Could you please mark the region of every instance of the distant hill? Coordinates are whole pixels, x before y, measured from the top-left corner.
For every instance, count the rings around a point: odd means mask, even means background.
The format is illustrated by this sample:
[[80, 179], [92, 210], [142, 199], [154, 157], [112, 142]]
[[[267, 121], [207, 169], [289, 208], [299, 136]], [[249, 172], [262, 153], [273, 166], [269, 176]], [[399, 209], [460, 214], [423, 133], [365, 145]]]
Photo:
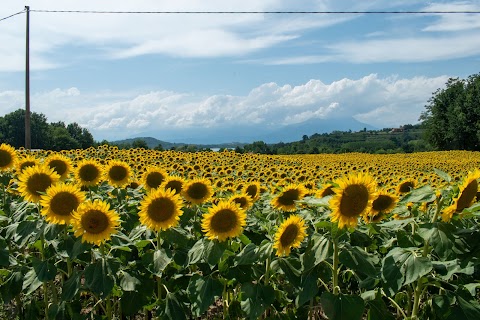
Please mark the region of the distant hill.
[[121, 145], [131, 145], [135, 141], [139, 140], [143, 140], [151, 150], [159, 145], [161, 145], [164, 150], [172, 149], [172, 147], [178, 148], [190, 145], [195, 145], [199, 149], [206, 148], [211, 149], [230, 148], [243, 147], [246, 143], [235, 142], [219, 144], [198, 144], [176, 143], [168, 142], [164, 141], [151, 137], [137, 137], [121, 140], [111, 141], [110, 144]]

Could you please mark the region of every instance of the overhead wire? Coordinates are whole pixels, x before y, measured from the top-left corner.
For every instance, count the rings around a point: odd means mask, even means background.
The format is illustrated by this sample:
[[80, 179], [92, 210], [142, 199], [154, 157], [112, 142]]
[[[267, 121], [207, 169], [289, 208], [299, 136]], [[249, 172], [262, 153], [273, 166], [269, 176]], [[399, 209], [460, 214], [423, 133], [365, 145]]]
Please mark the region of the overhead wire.
[[480, 11], [467, 10], [459, 11], [113, 11], [91, 10], [55, 10], [33, 9], [30, 12], [49, 13], [82, 13], [105, 14], [480, 14]]
[[10, 15], [2, 18], [0, 18], [0, 22], [4, 20], [6, 20], [20, 14], [25, 13], [25, 10], [21, 10], [23, 11], [20, 11], [16, 13]]

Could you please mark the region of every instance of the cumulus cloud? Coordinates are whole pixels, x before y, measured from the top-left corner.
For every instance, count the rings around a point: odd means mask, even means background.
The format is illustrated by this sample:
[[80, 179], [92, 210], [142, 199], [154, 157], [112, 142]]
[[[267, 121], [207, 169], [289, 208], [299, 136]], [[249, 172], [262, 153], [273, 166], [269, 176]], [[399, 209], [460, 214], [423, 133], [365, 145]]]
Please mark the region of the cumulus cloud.
[[[200, 96], [194, 94], [165, 91], [139, 92], [119, 98], [118, 94], [112, 93], [110, 103], [106, 93], [100, 94], [96, 92], [81, 92], [76, 88], [58, 89], [34, 95], [32, 99], [32, 111], [45, 114], [50, 122], [63, 121], [67, 123], [76, 122], [89, 129], [97, 140], [131, 137], [142, 132], [158, 130], [186, 130], [197, 127], [206, 127], [211, 128], [243, 125], [247, 126], [256, 125], [261, 126], [274, 125], [279, 127], [312, 119], [334, 119], [352, 117], [360, 121], [380, 128], [397, 126], [409, 123], [417, 123], [419, 117], [432, 93], [445, 85], [449, 76], [400, 78], [396, 76], [381, 78], [374, 73], [357, 79], [345, 78], [329, 83], [314, 79], [299, 85], [266, 83], [254, 88], [245, 96], [223, 95]], [[23, 105], [21, 92], [0, 92], [0, 111], [6, 113]]]

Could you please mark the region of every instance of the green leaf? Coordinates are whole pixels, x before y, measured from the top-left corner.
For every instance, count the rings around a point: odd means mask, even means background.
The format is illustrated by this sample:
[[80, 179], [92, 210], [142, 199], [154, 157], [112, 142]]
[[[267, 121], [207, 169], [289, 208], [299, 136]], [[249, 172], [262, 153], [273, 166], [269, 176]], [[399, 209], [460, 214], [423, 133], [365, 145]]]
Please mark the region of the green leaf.
[[125, 291], [120, 299], [121, 307], [123, 315], [128, 316], [133, 316], [138, 313], [138, 311], [148, 304], [150, 297], [142, 290], [141, 292], [131, 291]]
[[[397, 263], [400, 257], [394, 253], [396, 253], [402, 249], [397, 247], [391, 250], [385, 257], [382, 262], [382, 279], [384, 283], [383, 287], [387, 295], [393, 296], [399, 291], [403, 284], [404, 280], [404, 275], [400, 267]], [[402, 262], [405, 261], [408, 256], [406, 256]]]
[[258, 256], [258, 261], [261, 262], [265, 261], [267, 258], [271, 257], [273, 250], [273, 243], [269, 240], [263, 240], [257, 250]]
[[301, 277], [300, 266], [295, 265], [298, 264], [298, 260], [296, 260], [285, 258], [281, 258], [277, 260], [278, 264], [282, 270], [285, 274], [289, 282], [293, 285], [298, 288], [301, 284]]
[[120, 285], [124, 291], [135, 291], [136, 286], [137, 286], [141, 285], [141, 281], [137, 278], [131, 275], [127, 272], [126, 271], [122, 271], [123, 276], [120, 281]]
[[434, 251], [441, 257], [445, 259], [451, 255], [455, 240], [454, 236], [456, 229], [452, 224], [440, 222], [432, 223], [422, 224], [418, 230], [418, 234], [432, 246]]
[[433, 170], [438, 176], [444, 180], [449, 183], [450, 182], [451, 182], [452, 177], [451, 179], [450, 175], [443, 171], [439, 169], [435, 168], [433, 168]]
[[2, 297], [4, 301], [9, 301], [22, 292], [24, 279], [24, 275], [19, 271], [17, 271], [12, 273], [6, 282], [7, 283], [2, 283], [2, 285], [0, 285], [1, 293]]
[[257, 246], [253, 243], [251, 243], [246, 246], [243, 249], [236, 257], [235, 260], [235, 265], [250, 265], [257, 261], [258, 261], [258, 257]]
[[301, 276], [301, 284], [295, 302], [297, 308], [301, 306], [312, 299], [318, 292], [319, 288], [317, 284], [317, 280], [319, 277], [319, 273], [316, 267], [310, 270]]
[[451, 312], [446, 320], [456, 320], [460, 319], [465, 320], [476, 320], [480, 319], [480, 305], [478, 301], [470, 300], [466, 300], [460, 296], [457, 296], [457, 305], [451, 308]]
[[81, 286], [80, 281], [81, 277], [81, 273], [74, 273], [68, 280], [64, 282], [62, 289], [62, 300], [67, 301], [72, 301], [80, 289]]
[[411, 283], [430, 272], [433, 268], [432, 263], [429, 258], [420, 256], [416, 256], [413, 252], [406, 261], [402, 268], [403, 272], [404, 270], [405, 278], [404, 285]]
[[433, 261], [432, 264], [435, 270], [440, 278], [447, 281], [450, 280], [453, 275], [459, 273], [470, 275], [474, 274], [474, 263], [470, 260], [466, 265], [462, 265], [462, 261], [455, 259], [456, 260], [444, 261]]
[[222, 283], [218, 280], [211, 277], [203, 277], [197, 274], [195, 274], [190, 280], [188, 287], [188, 292], [189, 298], [192, 304], [193, 312], [198, 318], [214, 303], [216, 296], [221, 296], [223, 291], [223, 287]]
[[219, 261], [225, 251], [227, 247], [227, 244], [228, 243], [224, 242], [205, 240], [204, 252], [204, 256], [208, 264], [212, 266], [216, 265]]
[[114, 284], [114, 280], [112, 276], [108, 274], [105, 261], [102, 259], [100, 259], [86, 267], [84, 272], [85, 278], [85, 285], [93, 292], [103, 297], [107, 296], [113, 288]]
[[204, 249], [205, 248], [204, 243], [204, 238], [200, 238], [188, 252], [189, 264], [190, 265], [198, 263], [203, 257]]
[[38, 220], [33, 221], [29, 220], [27, 220], [19, 223], [17, 228], [16, 231], [15, 240], [20, 244], [18, 245], [23, 247], [27, 242], [35, 242], [31, 240], [35, 240], [37, 239], [38, 231]]
[[424, 186], [413, 190], [402, 199], [402, 202], [411, 202], [415, 203], [422, 202], [431, 202], [435, 200], [436, 196], [435, 192], [430, 185], [426, 185]]
[[382, 296], [376, 296], [376, 298], [372, 300], [367, 301], [368, 314], [367, 315], [367, 320], [395, 320], [395, 316], [389, 311], [387, 306], [381, 297]]
[[42, 285], [42, 283], [38, 278], [36, 273], [34, 269], [32, 268], [26, 273], [24, 278], [23, 281], [22, 290], [23, 292], [24, 290], [26, 295], [30, 295], [32, 293]]
[[257, 319], [273, 302], [275, 298], [274, 295], [274, 290], [271, 286], [267, 286], [260, 284], [245, 283], [247, 284], [242, 285], [242, 297], [241, 306], [242, 310], [246, 313], [249, 319]]
[[8, 266], [10, 265], [9, 258], [9, 252], [7, 248], [7, 244], [5, 240], [4, 239], [0, 239], [0, 266]]
[[331, 257], [333, 253], [333, 245], [331, 241], [327, 238], [323, 236], [318, 234], [314, 234], [311, 238], [310, 244], [305, 252], [302, 257], [302, 263], [305, 269], [309, 269], [314, 267]]
[[361, 320], [365, 307], [363, 299], [359, 296], [355, 295], [342, 295], [344, 294], [335, 295], [329, 292], [324, 292], [321, 296], [320, 300], [325, 313], [329, 319], [342, 320]]
[[47, 261], [41, 261], [37, 259], [33, 259], [33, 266], [38, 279], [42, 282], [46, 282], [55, 279], [57, 268], [52, 264]]
[[378, 277], [378, 272], [375, 266], [379, 261], [379, 259], [371, 254], [360, 248], [356, 247], [352, 247], [347, 245], [342, 250], [339, 255], [339, 261], [343, 264], [357, 273], [364, 274], [373, 277]]
[[151, 251], [146, 253], [142, 256], [142, 262], [151, 273], [157, 276], [161, 276], [166, 267], [169, 265], [172, 260], [171, 256], [163, 249], [159, 249], [152, 252]]
[[167, 293], [165, 304], [166, 302], [165, 314], [167, 315], [168, 319], [177, 320], [187, 319], [186, 314], [181, 304], [178, 300], [174, 293], [168, 292], [170, 293]]

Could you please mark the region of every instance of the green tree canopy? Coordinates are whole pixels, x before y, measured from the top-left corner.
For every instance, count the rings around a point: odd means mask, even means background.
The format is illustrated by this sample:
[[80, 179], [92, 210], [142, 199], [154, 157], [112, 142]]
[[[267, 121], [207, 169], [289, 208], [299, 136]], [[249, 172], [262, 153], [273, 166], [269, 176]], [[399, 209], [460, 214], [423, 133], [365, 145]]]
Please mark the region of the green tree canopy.
[[445, 88], [437, 90], [429, 100], [425, 110], [421, 115], [419, 119], [423, 121], [425, 128], [425, 139], [435, 148], [439, 150], [480, 150], [480, 74], [475, 74], [465, 80], [457, 78], [450, 78], [447, 82]]

